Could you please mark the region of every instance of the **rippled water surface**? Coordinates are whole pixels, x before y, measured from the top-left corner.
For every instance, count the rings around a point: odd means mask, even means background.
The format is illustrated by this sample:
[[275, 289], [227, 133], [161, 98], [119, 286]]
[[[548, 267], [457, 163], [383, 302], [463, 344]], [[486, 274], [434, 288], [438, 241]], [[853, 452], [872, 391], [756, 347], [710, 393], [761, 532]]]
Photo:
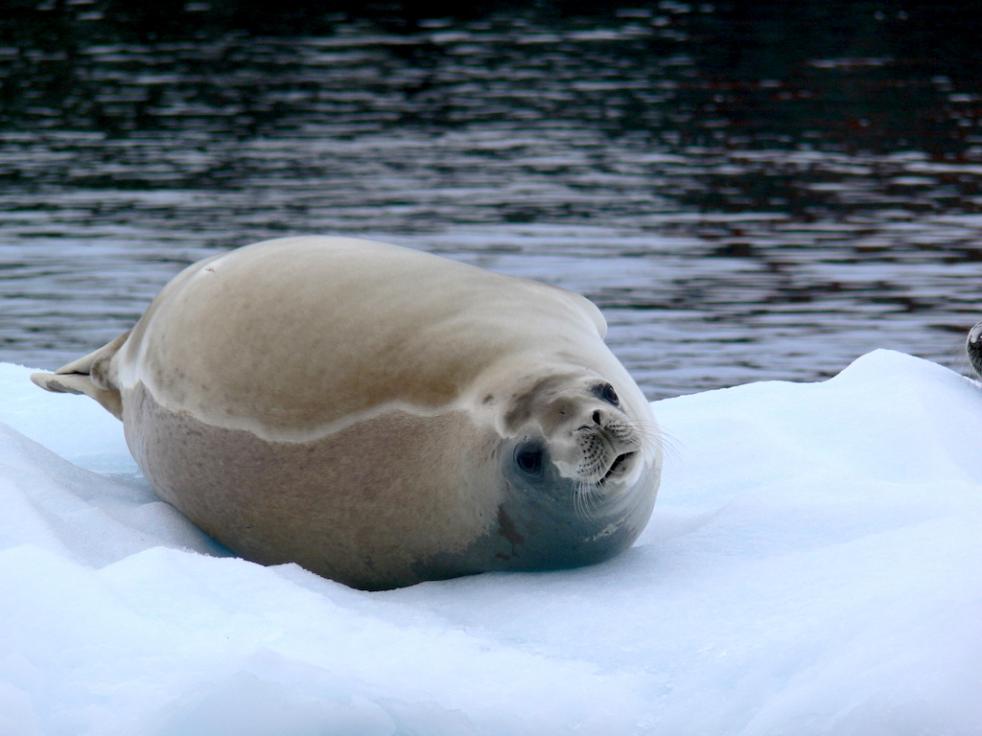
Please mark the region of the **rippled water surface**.
[[127, 330], [159, 288], [185, 264], [218, 250], [286, 233], [331, 233], [365, 236], [434, 251], [506, 273], [538, 278], [586, 294], [604, 310], [610, 324], [609, 342], [652, 398], [768, 378], [807, 380], [830, 375], [872, 347], [894, 347], [965, 370], [962, 335], [981, 315], [982, 239], [982, 25], [974, 3], [712, 3], [484, 5], [465, 12], [422, 3], [333, 5], [328, 14], [323, 4], [162, 2], [138, 11], [132, 2], [7, 3], [0, 18], [0, 360], [53, 368]]

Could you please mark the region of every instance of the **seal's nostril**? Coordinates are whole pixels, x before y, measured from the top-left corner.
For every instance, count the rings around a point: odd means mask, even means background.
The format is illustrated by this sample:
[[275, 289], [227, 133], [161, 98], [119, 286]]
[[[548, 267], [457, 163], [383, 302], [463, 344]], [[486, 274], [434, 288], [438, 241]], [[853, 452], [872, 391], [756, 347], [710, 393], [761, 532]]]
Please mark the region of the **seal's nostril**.
[[592, 418], [594, 423], [598, 425], [602, 424], [601, 423], [601, 414], [598, 409], [593, 412]]

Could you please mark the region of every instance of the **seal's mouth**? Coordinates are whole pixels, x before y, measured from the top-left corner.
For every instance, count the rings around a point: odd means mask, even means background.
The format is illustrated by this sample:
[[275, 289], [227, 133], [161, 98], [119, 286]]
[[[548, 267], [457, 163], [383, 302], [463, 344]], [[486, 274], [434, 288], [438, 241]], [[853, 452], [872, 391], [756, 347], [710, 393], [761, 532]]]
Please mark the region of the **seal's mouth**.
[[603, 484], [622, 468], [626, 468], [630, 463], [630, 461], [637, 453], [633, 451], [617, 455], [606, 473], [602, 476], [598, 482], [599, 484]]

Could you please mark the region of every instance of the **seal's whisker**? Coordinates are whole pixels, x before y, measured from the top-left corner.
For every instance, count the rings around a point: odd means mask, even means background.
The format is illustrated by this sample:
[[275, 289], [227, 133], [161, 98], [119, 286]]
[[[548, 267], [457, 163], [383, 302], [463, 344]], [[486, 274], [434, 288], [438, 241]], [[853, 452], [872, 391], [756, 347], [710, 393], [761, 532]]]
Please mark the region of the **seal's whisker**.
[[659, 439], [661, 432], [660, 428], [654, 428], [645, 423], [625, 417], [622, 421], [624, 425], [628, 426], [639, 435], [646, 439], [657, 440]]
[[674, 458], [681, 456], [684, 444], [681, 440], [670, 433], [663, 431], [659, 443], [664, 455], [669, 455]]
[[574, 511], [577, 518], [581, 520], [587, 518], [587, 515], [584, 500], [584, 484], [582, 482], [575, 484], [573, 495], [573, 499]]
[[598, 490], [598, 486], [587, 482], [582, 481], [577, 483], [574, 492], [574, 506], [577, 516], [585, 520], [597, 517], [600, 506]]

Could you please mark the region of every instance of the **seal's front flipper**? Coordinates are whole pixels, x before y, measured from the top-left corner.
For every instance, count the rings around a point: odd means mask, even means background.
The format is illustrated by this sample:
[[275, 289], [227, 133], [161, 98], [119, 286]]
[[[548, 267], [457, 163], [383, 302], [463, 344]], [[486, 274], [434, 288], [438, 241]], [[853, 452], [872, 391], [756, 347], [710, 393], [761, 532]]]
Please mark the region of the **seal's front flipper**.
[[52, 373], [37, 372], [31, 375], [32, 382], [46, 390], [57, 393], [84, 394], [94, 399], [117, 418], [122, 418], [122, 403], [120, 394], [110, 375], [110, 361], [128, 337], [128, 331], [92, 353], [69, 363]]

